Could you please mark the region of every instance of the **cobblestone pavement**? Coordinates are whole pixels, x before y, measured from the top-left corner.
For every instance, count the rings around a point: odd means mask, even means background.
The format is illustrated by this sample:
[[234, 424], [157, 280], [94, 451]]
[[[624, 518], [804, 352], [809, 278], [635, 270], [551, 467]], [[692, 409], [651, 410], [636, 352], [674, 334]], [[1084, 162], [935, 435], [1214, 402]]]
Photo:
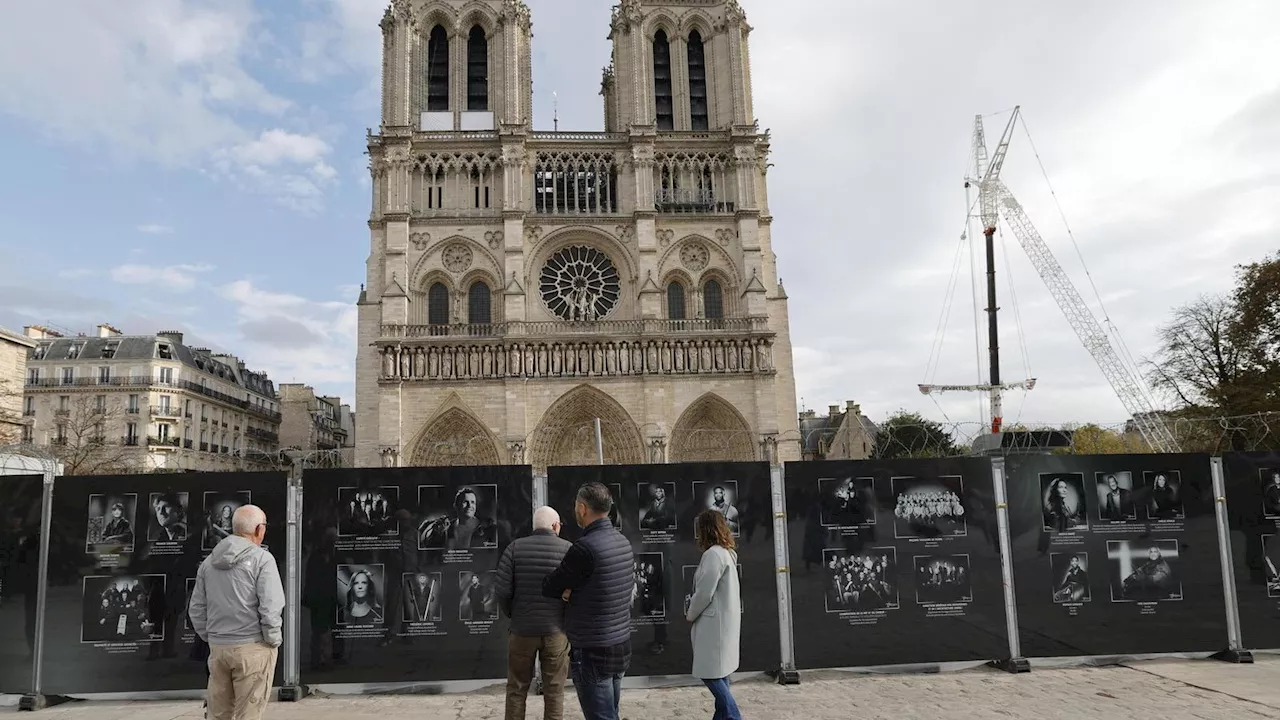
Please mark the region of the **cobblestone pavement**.
[[[988, 669], [925, 675], [867, 675], [826, 672], [805, 675], [802, 685], [783, 687], [764, 680], [742, 682], [734, 686], [745, 717], [752, 720], [799, 720], [846, 719], [924, 720], [977, 718], [1060, 719], [1098, 718], [1170, 720], [1225, 718], [1236, 720], [1280, 717], [1280, 658], [1262, 658], [1254, 665], [1233, 665], [1208, 661], [1159, 661], [1104, 668], [1041, 669], [1015, 676]], [[473, 693], [456, 695], [311, 697], [299, 703], [274, 703], [268, 713], [269, 720], [358, 720], [407, 716], [419, 720], [489, 720], [503, 717], [501, 689], [493, 688]], [[199, 702], [74, 702], [37, 712], [36, 717], [60, 720], [169, 720], [201, 717]], [[622, 706], [623, 717], [633, 720], [711, 717], [710, 696], [700, 688], [625, 690]], [[530, 706], [529, 720], [542, 719], [539, 700]], [[570, 697], [570, 718], [581, 719]]]

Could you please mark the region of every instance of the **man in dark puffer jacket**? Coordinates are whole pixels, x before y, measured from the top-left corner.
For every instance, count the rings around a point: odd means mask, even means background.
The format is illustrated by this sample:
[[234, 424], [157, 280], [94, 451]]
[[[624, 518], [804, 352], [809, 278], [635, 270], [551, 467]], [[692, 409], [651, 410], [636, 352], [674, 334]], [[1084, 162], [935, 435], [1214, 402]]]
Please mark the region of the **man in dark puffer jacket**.
[[523, 720], [536, 657], [540, 656], [544, 696], [544, 719], [562, 720], [569, 651], [569, 644], [563, 628], [565, 604], [560, 598], [546, 598], [542, 593], [544, 578], [559, 566], [571, 544], [558, 536], [562, 525], [558, 513], [550, 507], [541, 507], [533, 515], [533, 535], [515, 540], [506, 550], [500, 560], [497, 573], [497, 596], [502, 611], [512, 620], [509, 640], [506, 720]]

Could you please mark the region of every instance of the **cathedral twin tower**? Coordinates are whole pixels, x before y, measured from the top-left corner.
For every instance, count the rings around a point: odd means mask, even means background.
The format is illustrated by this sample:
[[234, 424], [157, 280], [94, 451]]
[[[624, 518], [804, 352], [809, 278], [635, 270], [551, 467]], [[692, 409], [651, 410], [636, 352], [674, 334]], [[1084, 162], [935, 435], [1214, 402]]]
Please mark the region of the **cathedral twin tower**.
[[766, 188], [769, 135], [760, 132], [753, 115], [747, 20], [737, 0], [623, 0], [611, 13], [612, 60], [603, 73], [604, 132], [547, 132], [532, 129], [531, 13], [522, 0], [395, 0], [381, 22], [384, 40], [381, 127], [368, 138], [373, 190], [366, 288], [359, 299], [357, 462], [360, 466], [530, 464], [539, 467], [596, 463], [595, 420], [600, 420], [605, 463], [796, 459], [800, 455], [786, 295], [777, 277]]

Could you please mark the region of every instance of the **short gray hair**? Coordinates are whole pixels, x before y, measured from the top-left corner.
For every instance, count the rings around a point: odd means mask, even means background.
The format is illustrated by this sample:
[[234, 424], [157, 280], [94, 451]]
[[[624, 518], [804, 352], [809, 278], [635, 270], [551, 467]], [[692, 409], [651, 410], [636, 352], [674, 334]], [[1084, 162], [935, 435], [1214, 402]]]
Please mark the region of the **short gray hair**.
[[560, 522], [560, 517], [558, 513], [555, 509], [548, 506], [543, 506], [534, 511], [533, 518], [533, 530], [552, 530], [554, 525]]
[[266, 523], [266, 516], [264, 511], [256, 505], [243, 505], [233, 513], [233, 531], [235, 535], [250, 536], [254, 535], [259, 526]]

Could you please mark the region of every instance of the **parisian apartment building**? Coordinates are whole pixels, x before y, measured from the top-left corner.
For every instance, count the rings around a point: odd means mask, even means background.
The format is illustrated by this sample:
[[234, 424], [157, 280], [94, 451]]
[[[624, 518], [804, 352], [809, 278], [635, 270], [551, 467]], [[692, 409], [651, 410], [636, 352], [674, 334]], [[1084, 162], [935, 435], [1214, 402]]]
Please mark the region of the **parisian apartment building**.
[[309, 465], [329, 467], [351, 467], [354, 460], [354, 413], [349, 404], [344, 404], [339, 397], [318, 395], [312, 386], [288, 383], [277, 386], [282, 417], [280, 429], [280, 445], [283, 450], [300, 450], [312, 455], [306, 460]]
[[27, 326], [24, 336], [31, 342], [26, 359], [21, 432], [23, 442], [46, 449], [63, 463], [66, 474], [251, 470], [268, 468], [278, 456], [282, 416], [274, 385], [267, 374], [251, 370], [237, 357], [185, 344], [182, 332], [162, 332], [152, 335], [126, 335], [106, 323], [93, 335], [69, 336], [41, 326]]
[[4, 328], [0, 327], [0, 448], [19, 443], [23, 435], [24, 422], [23, 411], [23, 382], [26, 375], [27, 354], [36, 344], [27, 338]]

